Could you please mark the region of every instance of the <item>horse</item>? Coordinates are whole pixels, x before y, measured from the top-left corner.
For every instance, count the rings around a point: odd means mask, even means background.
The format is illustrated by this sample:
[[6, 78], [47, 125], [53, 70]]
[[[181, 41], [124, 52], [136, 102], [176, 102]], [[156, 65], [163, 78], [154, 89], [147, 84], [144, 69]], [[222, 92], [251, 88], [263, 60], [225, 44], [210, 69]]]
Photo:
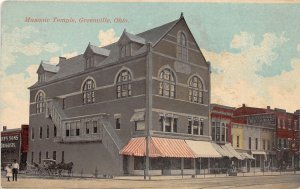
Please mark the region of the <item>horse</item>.
[[58, 164], [57, 163], [57, 168], [59, 172], [60, 177], [63, 170], [67, 170], [68, 171], [68, 175], [70, 176], [72, 172], [73, 166], [74, 165], [73, 162], [66, 163], [62, 162]]

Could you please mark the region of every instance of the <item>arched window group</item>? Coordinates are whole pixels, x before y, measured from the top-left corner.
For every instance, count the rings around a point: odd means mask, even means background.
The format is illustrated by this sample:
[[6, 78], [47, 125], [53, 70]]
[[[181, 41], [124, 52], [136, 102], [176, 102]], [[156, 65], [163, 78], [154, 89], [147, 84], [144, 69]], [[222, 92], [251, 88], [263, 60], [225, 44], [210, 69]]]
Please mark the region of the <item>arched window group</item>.
[[189, 84], [189, 101], [199, 103], [203, 103], [203, 86], [202, 82], [198, 76], [194, 76], [190, 79]]
[[160, 84], [159, 93], [161, 96], [165, 96], [171, 98], [175, 98], [175, 78], [174, 74], [170, 69], [166, 68], [167, 69], [162, 70], [159, 75], [159, 79], [161, 80]]
[[127, 70], [123, 70], [118, 74], [116, 82], [117, 90], [116, 89], [117, 94], [117, 98], [119, 98], [131, 96], [132, 92], [131, 89], [131, 84], [132, 78], [131, 73]]
[[94, 103], [95, 101], [95, 82], [91, 79], [87, 79], [83, 85], [83, 104], [87, 104]]
[[181, 60], [186, 62], [188, 59], [188, 50], [187, 46], [188, 46], [187, 42], [187, 38], [184, 32], [180, 31], [182, 32], [178, 32], [177, 37], [177, 58]]
[[39, 92], [38, 93], [36, 97], [36, 113], [41, 113], [45, 111], [45, 93], [41, 91]]

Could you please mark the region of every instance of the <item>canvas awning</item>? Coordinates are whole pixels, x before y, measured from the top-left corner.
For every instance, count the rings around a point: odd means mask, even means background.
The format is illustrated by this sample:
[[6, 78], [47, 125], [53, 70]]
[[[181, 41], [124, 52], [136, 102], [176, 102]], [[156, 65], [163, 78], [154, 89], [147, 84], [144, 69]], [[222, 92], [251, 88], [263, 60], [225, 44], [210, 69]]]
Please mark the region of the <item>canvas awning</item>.
[[223, 149], [228, 151], [229, 153], [233, 155], [233, 157], [234, 157], [240, 160], [244, 160], [243, 159], [240, 155], [231, 145], [232, 144], [224, 144], [226, 145], [222, 145], [222, 147]]
[[191, 148], [194, 153], [196, 157], [211, 158], [218, 158], [222, 157], [220, 153], [214, 148], [211, 142], [201, 141], [185, 140], [185, 141], [190, 148]]
[[[146, 156], [146, 138], [144, 137], [140, 137], [136, 138], [132, 138], [120, 151], [119, 154], [131, 156]], [[150, 147], [149, 156], [152, 157], [160, 157], [161, 155], [161, 153], [157, 150], [155, 146], [153, 146], [153, 143], [150, 143]]]
[[139, 111], [141, 112], [135, 112], [132, 117], [131, 116], [130, 122], [138, 121], [142, 121], [145, 120], [145, 112], [143, 111]]
[[[184, 140], [176, 139], [161, 138], [155, 137], [151, 137], [150, 142], [149, 156], [152, 157], [164, 157], [185, 158], [195, 158], [193, 151], [192, 151]], [[146, 138], [144, 137], [140, 137], [138, 138], [132, 138], [123, 148], [119, 153], [123, 155], [136, 156], [146, 156]]]
[[254, 160], [255, 158], [247, 153], [240, 153], [240, 156], [244, 158], [242, 159], [250, 159]]
[[217, 151], [224, 157], [228, 157], [231, 158], [234, 156], [226, 150], [224, 149], [219, 145], [215, 143], [212, 143], [213, 146], [216, 150]]
[[263, 155], [266, 160], [267, 158], [267, 156], [266, 152], [262, 151], [251, 151], [252, 155]]

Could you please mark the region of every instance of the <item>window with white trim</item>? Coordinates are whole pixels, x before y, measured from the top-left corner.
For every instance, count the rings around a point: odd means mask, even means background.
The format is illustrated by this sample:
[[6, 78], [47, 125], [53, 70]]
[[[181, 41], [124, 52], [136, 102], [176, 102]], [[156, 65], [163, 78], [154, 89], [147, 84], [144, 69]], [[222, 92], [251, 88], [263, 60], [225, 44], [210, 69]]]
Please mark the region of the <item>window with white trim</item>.
[[41, 91], [37, 94], [36, 99], [36, 113], [41, 113], [45, 111], [45, 96], [43, 92]]
[[94, 67], [94, 57], [92, 56], [88, 56], [87, 58], [86, 56], [85, 65], [85, 69], [88, 69]]
[[78, 121], [74, 122], [69, 122], [65, 123], [65, 136], [68, 137], [79, 136], [80, 134], [80, 122]]
[[175, 78], [174, 74], [170, 69], [166, 68], [167, 69], [162, 70], [159, 75], [159, 79], [161, 80], [159, 88], [159, 93], [161, 96], [165, 96], [171, 98], [175, 98]]
[[204, 129], [204, 124], [203, 119], [201, 119], [197, 117], [189, 117], [188, 120], [188, 134], [199, 135], [203, 135]]
[[160, 118], [161, 131], [166, 132], [177, 132], [177, 126], [178, 118], [172, 114], [162, 114], [161, 113]]
[[83, 87], [83, 104], [87, 104], [94, 103], [95, 101], [95, 84], [93, 80], [91, 79], [87, 79], [84, 84]]
[[131, 90], [131, 84], [132, 78], [131, 73], [127, 70], [123, 70], [118, 74], [116, 83], [117, 85], [117, 98], [127, 97], [132, 95]]
[[188, 53], [187, 42], [187, 38], [185, 34], [181, 31], [182, 32], [178, 32], [177, 37], [177, 58], [180, 60], [187, 62], [188, 58]]
[[203, 101], [203, 84], [199, 77], [198, 76], [194, 76], [190, 79], [189, 84], [189, 101], [197, 103], [201, 103], [202, 105]]

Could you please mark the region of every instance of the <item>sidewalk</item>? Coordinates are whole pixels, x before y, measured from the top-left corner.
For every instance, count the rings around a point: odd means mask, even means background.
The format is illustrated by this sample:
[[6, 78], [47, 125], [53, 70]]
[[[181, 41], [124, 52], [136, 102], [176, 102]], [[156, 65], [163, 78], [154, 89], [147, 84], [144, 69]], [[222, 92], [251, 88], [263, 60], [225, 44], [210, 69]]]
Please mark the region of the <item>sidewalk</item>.
[[[182, 175], [184, 176], [178, 175], [172, 175], [168, 176], [164, 175], [158, 176], [151, 176], [151, 180], [173, 180], [188, 179], [192, 179], [196, 178], [200, 179], [213, 178], [224, 178], [229, 177], [227, 178], [242, 177], [246, 177], [265, 176], [272, 176], [289, 175], [293, 175], [295, 174], [300, 175], [300, 171], [296, 171], [295, 173], [293, 172], [258, 172], [240, 173], [239, 172], [237, 176], [229, 176], [226, 174], [208, 174], [202, 175], [204, 174], [198, 175]], [[121, 180], [144, 180], [144, 176], [117, 176], [119, 177], [114, 177], [114, 179]]]

